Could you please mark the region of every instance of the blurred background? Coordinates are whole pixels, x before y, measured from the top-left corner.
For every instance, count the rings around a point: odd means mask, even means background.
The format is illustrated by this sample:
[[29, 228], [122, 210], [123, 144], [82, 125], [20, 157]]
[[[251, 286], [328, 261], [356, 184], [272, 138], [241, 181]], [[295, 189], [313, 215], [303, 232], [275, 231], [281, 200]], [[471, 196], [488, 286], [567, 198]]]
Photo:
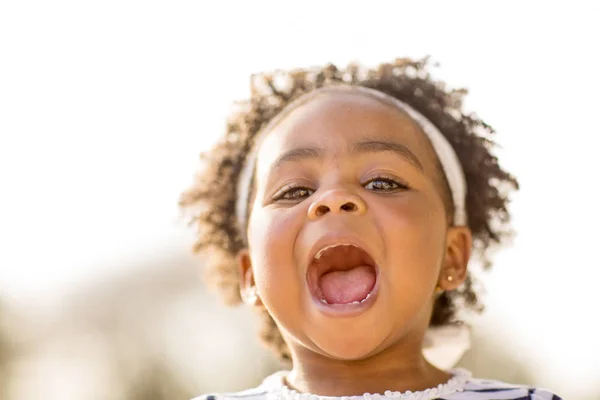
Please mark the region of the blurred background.
[[540, 2], [260, 1], [245, 2], [153, 1], [5, 1], [0, 6], [0, 400], [62, 399], [108, 399], [183, 400], [209, 391], [236, 390], [254, 385], [281, 366], [258, 342], [253, 314], [244, 308], [226, 308], [201, 284], [202, 260], [189, 254], [193, 236], [176, 207], [179, 193], [190, 184], [200, 154], [220, 135], [231, 102], [248, 94], [248, 74], [267, 69], [356, 61], [373, 64], [398, 57], [431, 55], [442, 65], [435, 73], [451, 85], [470, 88], [465, 109], [476, 112], [498, 130], [500, 162], [518, 177], [523, 188], [512, 200], [516, 240], [497, 254], [493, 271], [481, 277], [486, 286], [487, 312], [473, 321], [473, 346], [459, 363], [477, 376], [547, 387], [569, 400], [600, 400], [599, 241], [598, 139], [600, 2]]

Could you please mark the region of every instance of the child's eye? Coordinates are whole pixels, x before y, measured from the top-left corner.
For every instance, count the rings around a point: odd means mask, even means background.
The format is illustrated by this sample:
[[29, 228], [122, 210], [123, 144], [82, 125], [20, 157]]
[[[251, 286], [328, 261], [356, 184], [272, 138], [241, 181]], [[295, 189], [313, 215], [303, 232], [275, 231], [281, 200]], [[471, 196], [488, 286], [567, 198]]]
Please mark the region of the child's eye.
[[[391, 178], [377, 177], [367, 182], [364, 186], [368, 190], [384, 192], [386, 191], [405, 190], [409, 189], [408, 185], [399, 182]], [[312, 195], [314, 191], [305, 187], [288, 185], [278, 191], [272, 198], [273, 201], [286, 200], [302, 200]]]
[[304, 187], [296, 187], [288, 185], [276, 193], [273, 197], [273, 201], [282, 200], [300, 200], [310, 196], [312, 194], [312, 190]]
[[371, 180], [365, 184], [365, 188], [375, 191], [392, 191], [400, 189], [406, 190], [410, 188], [407, 185], [390, 178], [378, 177]]

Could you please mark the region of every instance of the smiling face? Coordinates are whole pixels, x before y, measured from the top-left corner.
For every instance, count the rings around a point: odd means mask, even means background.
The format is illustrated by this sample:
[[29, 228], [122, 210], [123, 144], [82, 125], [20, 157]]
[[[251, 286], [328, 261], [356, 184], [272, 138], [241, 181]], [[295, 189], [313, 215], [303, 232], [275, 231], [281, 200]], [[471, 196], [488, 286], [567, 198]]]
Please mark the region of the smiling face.
[[259, 149], [256, 167], [256, 182], [247, 233], [249, 249], [240, 256], [243, 292], [255, 285], [260, 300], [276, 322], [294, 356], [307, 351], [330, 358], [348, 360], [366, 358], [402, 342], [419, 344], [428, 325], [434, 299], [434, 289], [441, 276], [453, 275], [452, 286], [456, 287], [463, 281], [471, 243], [463, 230], [458, 233], [449, 228], [438, 163], [431, 145], [416, 123], [399, 110], [361, 93], [325, 92], [317, 95], [291, 111], [270, 131]]

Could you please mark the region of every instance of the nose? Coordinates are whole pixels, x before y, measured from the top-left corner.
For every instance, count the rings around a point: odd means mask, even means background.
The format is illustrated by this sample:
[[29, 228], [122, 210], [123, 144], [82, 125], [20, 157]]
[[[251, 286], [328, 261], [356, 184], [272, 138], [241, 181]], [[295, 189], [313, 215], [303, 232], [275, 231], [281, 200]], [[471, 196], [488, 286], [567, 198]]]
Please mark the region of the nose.
[[308, 213], [309, 220], [317, 219], [329, 213], [338, 214], [349, 213], [347, 214], [363, 215], [366, 211], [366, 204], [361, 198], [347, 191], [339, 189], [333, 189], [324, 193], [319, 197], [309, 206]]

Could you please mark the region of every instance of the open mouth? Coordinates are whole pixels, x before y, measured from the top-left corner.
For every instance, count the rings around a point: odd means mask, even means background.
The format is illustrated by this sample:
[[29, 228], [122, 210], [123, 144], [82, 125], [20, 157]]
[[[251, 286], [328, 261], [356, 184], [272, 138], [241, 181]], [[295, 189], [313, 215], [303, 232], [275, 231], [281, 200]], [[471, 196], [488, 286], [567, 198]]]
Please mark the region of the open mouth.
[[375, 262], [369, 254], [358, 246], [347, 244], [338, 244], [324, 247], [314, 256], [307, 273], [308, 286], [314, 297], [325, 304], [360, 304], [365, 302], [371, 295], [377, 279], [377, 270]]

